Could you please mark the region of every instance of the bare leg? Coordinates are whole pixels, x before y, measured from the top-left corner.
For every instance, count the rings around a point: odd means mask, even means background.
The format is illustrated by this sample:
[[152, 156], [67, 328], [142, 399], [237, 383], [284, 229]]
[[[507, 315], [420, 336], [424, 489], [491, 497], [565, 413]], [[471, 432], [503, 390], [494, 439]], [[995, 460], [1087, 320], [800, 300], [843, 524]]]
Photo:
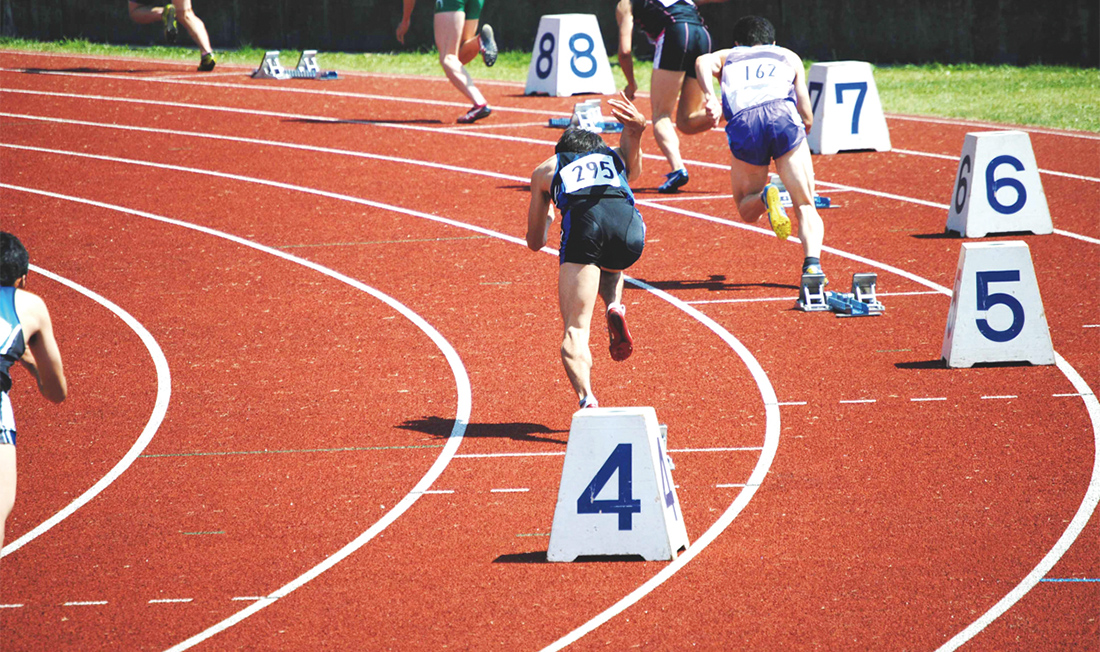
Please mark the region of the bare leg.
[[768, 182], [768, 167], [749, 164], [731, 156], [731, 184], [734, 201], [737, 206], [739, 214], [744, 221], [751, 223], [755, 223], [765, 211], [766, 207], [759, 196]]
[[679, 149], [679, 140], [672, 118], [673, 113], [676, 108], [686, 73], [653, 68], [651, 80], [651, 106], [654, 135], [659, 148], [668, 161], [672, 172], [684, 168]]
[[624, 283], [624, 277], [621, 271], [601, 270], [600, 278], [599, 295], [603, 300], [606, 307], [616, 303], [621, 303], [622, 291]]
[[172, 4], [175, 6], [177, 15], [177, 22], [182, 25], [187, 31], [200, 50], [200, 54], [206, 54], [212, 52], [212, 49], [208, 33], [203, 22], [198, 17], [192, 9], [191, 0], [172, 0]]
[[465, 20], [463, 28], [462, 41], [458, 50], [458, 58], [463, 65], [467, 64], [477, 57], [480, 52], [480, 42], [478, 26], [478, 20]]
[[152, 6], [139, 4], [130, 0], [128, 4], [129, 15], [132, 21], [138, 24], [148, 24], [163, 21], [164, 6]]
[[16, 495], [16, 446], [5, 444], [0, 446], [0, 547], [2, 547], [4, 540], [6, 520], [12, 511]]
[[559, 268], [559, 302], [564, 328], [561, 350], [561, 358], [568, 377], [580, 401], [592, 394], [591, 377], [592, 357], [589, 346], [592, 314], [602, 284], [600, 270], [596, 266], [573, 263], [563, 263]]
[[690, 78], [685, 75], [682, 84], [676, 116], [676, 126], [684, 135], [692, 135], [708, 131], [712, 128], [712, 122], [706, 114], [702, 91], [694, 78]]
[[798, 223], [798, 232], [806, 257], [820, 257], [823, 242], [824, 226], [823, 221], [814, 204], [814, 175], [811, 156], [807, 142], [805, 138], [797, 147], [775, 161], [778, 174], [791, 197], [792, 204]]
[[440, 59], [440, 64], [451, 83], [476, 106], [486, 104], [484, 97], [474, 84], [473, 79], [466, 70], [459, 55], [460, 45], [460, 38], [463, 34], [464, 26], [469, 23], [473, 23], [475, 33], [477, 21], [464, 21], [465, 12], [445, 12], [434, 14], [434, 31], [436, 44]]

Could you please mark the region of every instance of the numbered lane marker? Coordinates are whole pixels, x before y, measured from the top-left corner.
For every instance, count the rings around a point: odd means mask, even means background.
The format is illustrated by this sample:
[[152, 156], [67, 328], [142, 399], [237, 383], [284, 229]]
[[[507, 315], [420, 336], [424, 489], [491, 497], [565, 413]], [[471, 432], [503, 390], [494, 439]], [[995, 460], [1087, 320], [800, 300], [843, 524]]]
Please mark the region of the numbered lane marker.
[[1018, 131], [971, 132], [966, 135], [948, 213], [946, 231], [959, 233], [965, 237], [983, 237], [992, 233], [1031, 232], [1037, 234], [1049, 234], [1053, 232], [1052, 222], [1029, 136], [1026, 132]]
[[586, 14], [542, 15], [534, 44], [525, 90], [525, 94], [543, 93], [552, 96], [568, 96], [580, 93], [615, 94], [616, 88], [596, 15]]
[[891, 143], [881, 103], [874, 80], [872, 67], [869, 63], [856, 61], [840, 61], [812, 64], [807, 79], [814, 118], [813, 126], [807, 138], [812, 153], [819, 154], [834, 154], [841, 151], [860, 150], [890, 151]]
[[1054, 352], [1029, 249], [1026, 243], [1019, 241], [986, 243], [962, 243], [952, 299], [944, 335], [942, 355], [948, 367], [972, 367], [975, 363], [992, 362], [1028, 362], [1038, 365], [1054, 365]]
[[639, 555], [648, 560], [672, 560], [689, 543], [671, 474], [672, 467], [665, 440], [653, 407], [626, 408], [588, 408], [576, 412], [573, 417], [547, 554], [548, 561], [574, 561], [578, 556]]

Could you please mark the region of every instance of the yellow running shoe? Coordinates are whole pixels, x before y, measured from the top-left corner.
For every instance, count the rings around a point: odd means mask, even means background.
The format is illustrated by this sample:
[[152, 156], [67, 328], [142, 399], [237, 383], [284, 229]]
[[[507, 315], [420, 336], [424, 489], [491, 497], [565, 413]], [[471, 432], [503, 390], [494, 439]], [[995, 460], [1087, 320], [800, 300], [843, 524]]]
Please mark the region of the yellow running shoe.
[[163, 18], [166, 43], [175, 44], [178, 33], [178, 28], [176, 10], [172, 3], [168, 3], [165, 7], [163, 13]]
[[767, 184], [762, 193], [761, 198], [767, 209], [769, 221], [771, 227], [779, 239], [786, 240], [789, 236], [791, 232], [791, 223], [782, 206], [780, 200], [778, 187], [773, 184]]

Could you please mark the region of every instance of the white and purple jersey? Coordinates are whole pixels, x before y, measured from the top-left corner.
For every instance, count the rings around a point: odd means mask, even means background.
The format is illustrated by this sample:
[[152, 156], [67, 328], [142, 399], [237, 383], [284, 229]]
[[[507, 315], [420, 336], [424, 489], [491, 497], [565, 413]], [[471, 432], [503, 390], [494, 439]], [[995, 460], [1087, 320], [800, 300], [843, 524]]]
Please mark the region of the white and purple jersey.
[[750, 47], [740, 46], [734, 47], [724, 63], [720, 81], [724, 116], [727, 121], [742, 110], [778, 100], [788, 99], [793, 103], [795, 99], [794, 83], [796, 74], [783, 48], [772, 45], [761, 45]]

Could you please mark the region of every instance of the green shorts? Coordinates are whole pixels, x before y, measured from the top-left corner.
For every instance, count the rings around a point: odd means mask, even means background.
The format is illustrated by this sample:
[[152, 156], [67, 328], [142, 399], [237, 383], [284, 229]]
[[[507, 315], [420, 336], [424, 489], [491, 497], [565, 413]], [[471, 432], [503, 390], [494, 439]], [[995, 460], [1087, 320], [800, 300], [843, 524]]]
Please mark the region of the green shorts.
[[465, 20], [478, 20], [484, 4], [484, 0], [435, 0], [435, 6], [434, 13], [461, 12], [465, 12]]

